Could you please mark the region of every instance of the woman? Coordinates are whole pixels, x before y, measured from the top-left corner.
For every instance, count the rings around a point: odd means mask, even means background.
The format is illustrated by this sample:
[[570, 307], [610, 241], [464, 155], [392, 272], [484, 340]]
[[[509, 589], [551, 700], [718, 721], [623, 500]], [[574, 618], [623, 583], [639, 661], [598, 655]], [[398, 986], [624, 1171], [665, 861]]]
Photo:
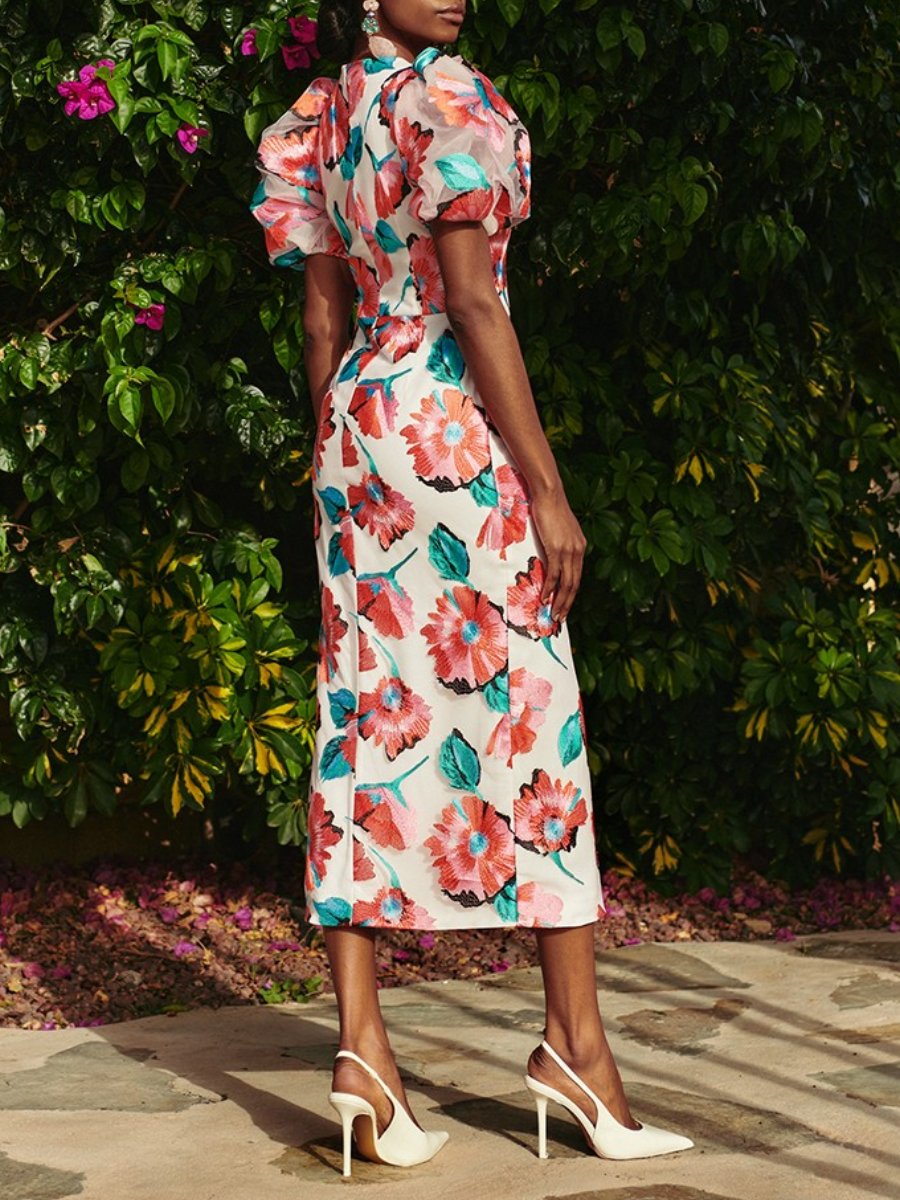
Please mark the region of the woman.
[[323, 927], [339, 1005], [340, 1039], [330, 1099], [343, 1120], [345, 1175], [350, 1173], [351, 1129], [365, 1157], [401, 1166], [427, 1160], [443, 1146], [447, 1133], [422, 1130], [412, 1115], [378, 1006], [375, 963], [376, 929], [534, 927], [546, 991], [546, 1037], [528, 1059], [525, 1079], [537, 1102], [541, 1157], [546, 1155], [546, 1104], [551, 1097], [578, 1118], [595, 1152], [613, 1158], [644, 1157], [690, 1147], [691, 1140], [633, 1120], [597, 1009], [593, 925], [603, 909], [580, 702], [565, 622], [579, 586], [585, 543], [540, 423], [509, 312], [505, 268], [510, 231], [530, 212], [530, 156], [527, 130], [487, 78], [462, 58], [436, 48], [457, 41], [466, 0], [321, 0], [318, 27], [322, 51], [344, 63], [338, 79], [317, 78], [286, 113], [261, 135], [257, 164], [263, 176], [250, 206], [264, 228], [271, 263], [305, 269], [305, 362], [318, 425], [313, 471], [322, 626], [318, 682], [319, 726], [310, 798], [306, 898], [308, 920]]

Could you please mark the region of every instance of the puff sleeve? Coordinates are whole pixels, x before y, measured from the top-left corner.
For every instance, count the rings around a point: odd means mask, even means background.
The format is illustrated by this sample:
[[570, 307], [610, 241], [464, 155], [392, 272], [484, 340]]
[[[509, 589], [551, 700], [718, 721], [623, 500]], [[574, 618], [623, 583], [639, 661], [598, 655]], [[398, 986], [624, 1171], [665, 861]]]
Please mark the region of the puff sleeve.
[[264, 229], [266, 251], [272, 265], [302, 270], [309, 254], [324, 253], [346, 258], [348, 254], [338, 231], [327, 215], [322, 179], [320, 145], [320, 120], [330, 105], [336, 82], [323, 77], [313, 81], [289, 110], [262, 132], [256, 154], [256, 165], [261, 177], [248, 207]]
[[464, 221], [481, 221], [488, 235], [523, 221], [530, 213], [530, 144], [527, 129], [488, 78], [459, 55], [449, 55], [429, 46], [398, 78], [387, 100], [388, 119], [412, 193], [409, 209], [413, 216], [426, 223], [437, 218]]

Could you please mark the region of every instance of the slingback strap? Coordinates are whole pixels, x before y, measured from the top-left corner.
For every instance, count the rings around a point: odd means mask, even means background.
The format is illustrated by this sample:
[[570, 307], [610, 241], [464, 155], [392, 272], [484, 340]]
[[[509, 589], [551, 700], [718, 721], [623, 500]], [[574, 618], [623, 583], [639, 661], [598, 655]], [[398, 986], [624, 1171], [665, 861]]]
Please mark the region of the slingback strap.
[[363, 1059], [352, 1051], [344, 1049], [337, 1051], [336, 1057], [344, 1056], [353, 1060], [364, 1068], [378, 1083], [397, 1108], [402, 1107], [397, 1099], [378, 1073]]
[[597, 1108], [598, 1121], [601, 1114], [607, 1110], [603, 1104], [595, 1094], [586, 1084], [558, 1054], [546, 1040], [542, 1040], [542, 1045], [563, 1070], [590, 1098], [595, 1104]]

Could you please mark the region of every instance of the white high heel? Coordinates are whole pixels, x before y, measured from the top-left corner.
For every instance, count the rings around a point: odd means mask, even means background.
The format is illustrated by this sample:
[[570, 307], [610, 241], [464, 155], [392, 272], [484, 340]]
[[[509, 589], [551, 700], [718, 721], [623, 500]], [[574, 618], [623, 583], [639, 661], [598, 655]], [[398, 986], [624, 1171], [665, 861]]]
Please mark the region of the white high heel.
[[449, 1138], [448, 1131], [425, 1131], [420, 1128], [374, 1069], [351, 1050], [338, 1050], [337, 1057], [348, 1057], [363, 1067], [379, 1084], [393, 1105], [393, 1113], [389, 1124], [379, 1137], [377, 1130], [376, 1110], [373, 1105], [362, 1097], [352, 1093], [333, 1091], [329, 1093], [329, 1101], [339, 1114], [342, 1122], [343, 1148], [343, 1177], [351, 1176], [351, 1137], [356, 1117], [369, 1117], [356, 1127], [357, 1144], [362, 1155], [372, 1161], [398, 1166], [412, 1166], [429, 1160], [440, 1150]]
[[688, 1137], [644, 1123], [636, 1130], [619, 1123], [598, 1097], [544, 1040], [542, 1046], [569, 1076], [596, 1105], [597, 1113], [596, 1125], [592, 1124], [581, 1108], [564, 1094], [525, 1073], [525, 1083], [534, 1095], [537, 1107], [538, 1123], [539, 1157], [547, 1158], [546, 1118], [548, 1097], [560, 1104], [578, 1119], [596, 1155], [609, 1159], [633, 1159], [666, 1154], [692, 1147], [695, 1143]]

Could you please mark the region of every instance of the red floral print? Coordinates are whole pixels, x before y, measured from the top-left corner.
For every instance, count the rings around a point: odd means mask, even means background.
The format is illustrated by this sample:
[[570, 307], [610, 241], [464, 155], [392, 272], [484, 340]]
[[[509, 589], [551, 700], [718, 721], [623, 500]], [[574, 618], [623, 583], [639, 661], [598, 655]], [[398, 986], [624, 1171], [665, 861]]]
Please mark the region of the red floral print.
[[487, 746], [487, 753], [503, 760], [511, 767], [515, 756], [528, 753], [532, 750], [539, 730], [544, 722], [546, 712], [550, 705], [552, 690], [550, 682], [533, 674], [522, 666], [511, 671], [509, 678], [509, 693], [510, 711], [504, 714], [491, 734]]
[[356, 788], [354, 795], [354, 822], [361, 826], [378, 846], [402, 850], [414, 844], [417, 836], [417, 823], [415, 810], [403, 803], [395, 790], [386, 785]]
[[435, 922], [425, 909], [415, 903], [400, 888], [384, 887], [369, 901], [358, 900], [353, 906], [353, 924], [388, 927], [426, 929], [435, 927]]
[[318, 791], [313, 791], [310, 797], [307, 816], [308, 836], [306, 864], [306, 886], [310, 889], [321, 886], [326, 874], [327, 864], [330, 859], [330, 849], [341, 841], [344, 832], [334, 823], [334, 814], [326, 809], [324, 796]]
[[411, 596], [393, 578], [386, 575], [371, 575], [359, 578], [357, 592], [357, 602], [359, 614], [371, 620], [377, 633], [384, 637], [403, 638], [413, 630], [413, 608]]
[[514, 818], [517, 842], [542, 854], [551, 854], [561, 851], [569, 851], [574, 847], [578, 828], [586, 823], [588, 816], [587, 806], [580, 790], [573, 783], [557, 780], [554, 784], [544, 769], [535, 769], [531, 783], [522, 786], [514, 805]]
[[472, 795], [466, 795], [443, 808], [440, 819], [434, 826], [435, 831], [424, 843], [431, 853], [438, 871], [441, 890], [464, 905], [471, 906], [492, 900], [514, 876], [515, 860], [513, 835], [507, 818], [490, 803]]
[[501, 464], [494, 473], [499, 497], [497, 505], [492, 509], [482, 525], [476, 544], [499, 552], [500, 558], [505, 561], [509, 546], [522, 542], [525, 538], [530, 510], [530, 504], [523, 476], [510, 464]]
[[457, 585], [437, 597], [436, 610], [428, 614], [431, 622], [420, 630], [429, 645], [429, 653], [434, 658], [437, 677], [446, 686], [459, 693], [466, 693], [483, 687], [500, 673], [507, 664], [507, 633], [502, 611], [482, 593], [464, 585]]
[[376, 745], [383, 745], [387, 758], [393, 762], [401, 751], [410, 748], [427, 735], [431, 723], [432, 709], [397, 676], [384, 676], [376, 685], [373, 691], [359, 694], [359, 732], [364, 739], [373, 738]]
[[348, 623], [342, 619], [340, 606], [336, 604], [331, 590], [325, 585], [322, 591], [320, 637], [320, 649], [318, 678], [324, 681], [331, 680], [337, 671], [339, 646], [348, 629]]
[[560, 631], [560, 621], [552, 619], [552, 602], [542, 602], [541, 595], [545, 579], [545, 567], [541, 557], [533, 556], [529, 559], [528, 571], [516, 573], [515, 583], [508, 591], [507, 615], [511, 628], [535, 640], [557, 635]]
[[490, 463], [488, 429], [482, 413], [476, 408], [471, 397], [454, 388], [445, 388], [440, 398], [429, 396], [422, 398], [420, 410], [412, 415], [412, 423], [399, 431], [408, 443], [417, 476], [424, 481], [438, 486], [439, 490], [448, 490], [472, 482]]
[[370, 472], [363, 476], [361, 483], [352, 485], [348, 488], [348, 501], [353, 518], [357, 525], [377, 538], [382, 549], [387, 549], [415, 526], [415, 512], [412, 503], [378, 476]]

